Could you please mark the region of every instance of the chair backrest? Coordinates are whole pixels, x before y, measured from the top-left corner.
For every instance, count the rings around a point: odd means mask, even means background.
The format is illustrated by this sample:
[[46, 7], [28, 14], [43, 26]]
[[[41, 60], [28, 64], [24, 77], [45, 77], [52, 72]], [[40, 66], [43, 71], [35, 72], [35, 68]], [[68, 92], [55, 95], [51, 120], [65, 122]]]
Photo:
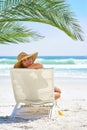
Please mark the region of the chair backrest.
[[53, 102], [54, 98], [54, 83], [53, 78], [54, 80], [53, 70], [52, 68], [40, 69], [23, 69], [19, 68], [21, 69], [12, 69], [10, 70], [11, 78], [13, 88], [14, 96], [17, 104], [18, 103], [24, 103], [28, 105], [31, 104], [42, 104], [49, 103]]

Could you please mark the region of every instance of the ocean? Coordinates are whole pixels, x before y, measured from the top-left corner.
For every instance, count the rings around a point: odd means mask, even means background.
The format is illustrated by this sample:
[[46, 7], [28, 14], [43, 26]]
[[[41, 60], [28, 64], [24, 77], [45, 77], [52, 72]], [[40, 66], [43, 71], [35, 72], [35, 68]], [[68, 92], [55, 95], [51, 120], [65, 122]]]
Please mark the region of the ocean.
[[[55, 78], [74, 78], [74, 79], [78, 78], [82, 78], [87, 79], [87, 56], [39, 56], [37, 59], [37, 61], [42, 63], [43, 64], [45, 68], [54, 68], [54, 74]], [[13, 66], [17, 61], [17, 57], [15, 56], [0, 56], [0, 75], [1, 79], [2, 77], [6, 78], [10, 76], [10, 68], [13, 68]]]

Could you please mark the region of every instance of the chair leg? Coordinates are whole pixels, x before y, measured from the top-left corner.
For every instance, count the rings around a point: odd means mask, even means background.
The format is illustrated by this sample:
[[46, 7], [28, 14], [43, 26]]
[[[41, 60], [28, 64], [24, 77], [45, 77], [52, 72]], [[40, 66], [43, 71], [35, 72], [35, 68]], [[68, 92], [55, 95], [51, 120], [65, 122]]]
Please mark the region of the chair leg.
[[52, 108], [50, 108], [49, 113], [49, 119], [52, 119]]
[[16, 104], [10, 117], [11, 118], [15, 118], [18, 106], [18, 104]]
[[54, 100], [54, 104], [52, 108], [50, 109], [49, 116], [50, 119], [57, 119], [58, 115], [58, 109], [57, 100]]

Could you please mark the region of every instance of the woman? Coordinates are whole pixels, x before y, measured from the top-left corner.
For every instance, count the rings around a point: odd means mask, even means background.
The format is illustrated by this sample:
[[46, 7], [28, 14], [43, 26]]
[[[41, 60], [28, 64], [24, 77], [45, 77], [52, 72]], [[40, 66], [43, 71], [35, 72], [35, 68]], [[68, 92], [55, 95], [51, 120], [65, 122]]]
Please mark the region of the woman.
[[[21, 52], [18, 56], [17, 58], [18, 60], [16, 64], [15, 63], [14, 68], [24, 68], [35, 69], [39, 69], [43, 68], [43, 65], [40, 63], [36, 63], [34, 62], [37, 57], [38, 53], [39, 52], [37, 52], [33, 54], [28, 54], [24, 52]], [[54, 97], [56, 101], [59, 97], [60, 99], [61, 94], [61, 90], [59, 88], [55, 87], [54, 88]]]

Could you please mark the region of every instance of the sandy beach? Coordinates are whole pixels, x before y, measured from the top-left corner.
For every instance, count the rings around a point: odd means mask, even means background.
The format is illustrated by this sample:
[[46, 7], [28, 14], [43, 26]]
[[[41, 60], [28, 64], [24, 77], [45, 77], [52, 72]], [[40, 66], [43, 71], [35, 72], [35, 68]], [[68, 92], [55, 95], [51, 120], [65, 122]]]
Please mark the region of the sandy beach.
[[0, 78], [0, 130], [42, 130], [40, 129], [47, 130], [87, 130], [87, 93], [86, 95], [87, 89], [87, 79], [80, 79], [82, 78], [76, 79], [68, 79], [56, 78], [55, 81], [55, 85], [56, 85], [60, 88], [61, 88], [62, 93], [61, 98], [57, 101], [60, 110], [62, 110], [63, 114], [62, 116], [58, 115], [59, 116], [55, 119], [49, 119], [48, 115], [44, 116], [43, 116], [40, 118], [37, 117], [37, 119], [27, 119], [19, 118], [11, 119], [10, 116], [13, 110], [15, 103], [14, 95], [13, 92], [11, 82], [9, 78]]

